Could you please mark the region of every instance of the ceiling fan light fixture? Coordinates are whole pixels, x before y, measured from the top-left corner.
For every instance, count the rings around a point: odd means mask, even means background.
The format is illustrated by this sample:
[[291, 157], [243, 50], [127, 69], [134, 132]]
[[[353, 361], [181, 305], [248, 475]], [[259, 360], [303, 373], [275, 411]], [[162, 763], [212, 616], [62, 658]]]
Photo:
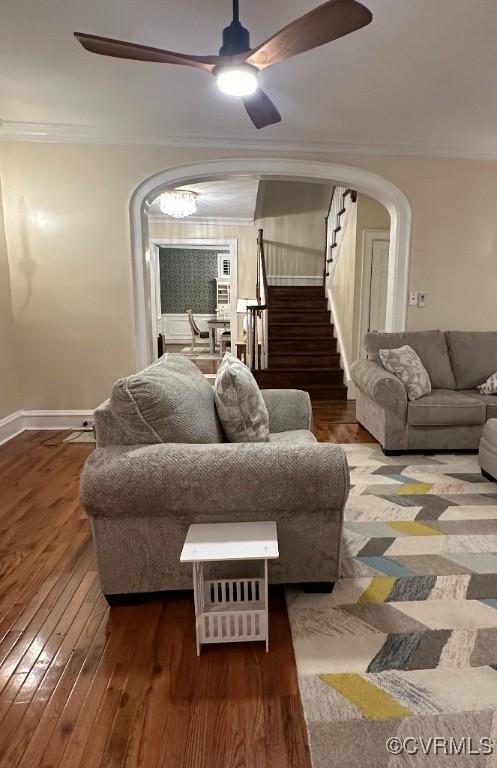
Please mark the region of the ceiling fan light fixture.
[[170, 190], [160, 194], [159, 206], [162, 213], [169, 215], [175, 218], [184, 218], [193, 214], [196, 212], [196, 202], [197, 194], [193, 191], [177, 189], [175, 190]]
[[258, 71], [256, 67], [248, 64], [240, 64], [240, 65], [216, 67], [215, 72], [219, 89], [225, 94], [232, 96], [244, 97], [253, 94], [257, 89], [257, 79]]

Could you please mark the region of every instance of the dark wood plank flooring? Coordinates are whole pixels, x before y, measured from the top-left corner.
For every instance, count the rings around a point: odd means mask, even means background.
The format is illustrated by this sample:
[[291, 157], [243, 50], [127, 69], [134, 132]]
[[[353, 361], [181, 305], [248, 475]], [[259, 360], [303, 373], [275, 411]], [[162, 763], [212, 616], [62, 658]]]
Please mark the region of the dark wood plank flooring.
[[[89, 526], [78, 502], [79, 473], [92, 445], [60, 442], [65, 433], [25, 432], [0, 448], [0, 768], [115, 768], [246, 768], [309, 768], [309, 759], [289, 627], [282, 589], [272, 589], [270, 601], [270, 654], [260, 644], [207, 647], [198, 659], [195, 650], [192, 595], [180, 592], [139, 606], [109, 609], [100, 592]], [[319, 440], [361, 441], [372, 440], [354, 421], [352, 403], [320, 403], [315, 406], [315, 431]]]

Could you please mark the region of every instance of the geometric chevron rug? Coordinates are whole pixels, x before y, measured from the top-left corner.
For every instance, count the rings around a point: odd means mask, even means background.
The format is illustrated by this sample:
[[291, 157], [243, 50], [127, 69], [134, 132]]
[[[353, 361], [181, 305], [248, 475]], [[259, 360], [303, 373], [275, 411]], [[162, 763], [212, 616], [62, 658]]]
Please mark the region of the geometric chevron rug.
[[287, 602], [313, 768], [376, 768], [404, 766], [449, 766], [497, 768], [497, 485], [481, 477], [476, 454], [385, 457], [379, 446], [367, 444], [341, 445], [347, 454], [351, 475], [351, 490], [345, 513], [342, 550], [342, 576], [331, 595], [310, 594], [287, 590]]

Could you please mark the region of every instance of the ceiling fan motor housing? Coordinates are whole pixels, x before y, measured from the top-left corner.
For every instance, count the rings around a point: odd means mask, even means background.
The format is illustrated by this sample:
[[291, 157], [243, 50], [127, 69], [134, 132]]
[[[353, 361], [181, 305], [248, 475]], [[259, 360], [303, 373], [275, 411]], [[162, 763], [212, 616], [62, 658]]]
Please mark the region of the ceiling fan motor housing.
[[224, 56], [233, 56], [250, 50], [250, 32], [237, 20], [235, 20], [223, 30], [223, 44], [219, 51], [219, 55]]

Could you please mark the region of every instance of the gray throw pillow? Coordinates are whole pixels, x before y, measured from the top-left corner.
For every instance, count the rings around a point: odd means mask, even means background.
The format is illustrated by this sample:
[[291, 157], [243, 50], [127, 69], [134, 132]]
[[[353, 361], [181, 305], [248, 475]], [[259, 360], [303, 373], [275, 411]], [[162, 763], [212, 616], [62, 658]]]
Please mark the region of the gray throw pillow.
[[379, 349], [379, 355], [384, 368], [397, 376], [404, 385], [406, 389], [409, 400], [413, 401], [423, 396], [431, 393], [431, 382], [429, 376], [418, 355], [408, 344], [396, 349]]
[[118, 380], [114, 385], [110, 399], [112, 412], [131, 444], [176, 443], [217, 443], [225, 441], [215, 406], [213, 389], [195, 364], [181, 355], [168, 353], [148, 369]]
[[226, 353], [216, 375], [214, 390], [216, 408], [226, 436], [230, 442], [240, 443], [253, 442], [269, 442], [269, 418], [267, 409], [258, 385], [249, 368], [232, 354]]
[[497, 372], [489, 377], [485, 382], [477, 387], [478, 391], [482, 394], [487, 395], [497, 395]]

